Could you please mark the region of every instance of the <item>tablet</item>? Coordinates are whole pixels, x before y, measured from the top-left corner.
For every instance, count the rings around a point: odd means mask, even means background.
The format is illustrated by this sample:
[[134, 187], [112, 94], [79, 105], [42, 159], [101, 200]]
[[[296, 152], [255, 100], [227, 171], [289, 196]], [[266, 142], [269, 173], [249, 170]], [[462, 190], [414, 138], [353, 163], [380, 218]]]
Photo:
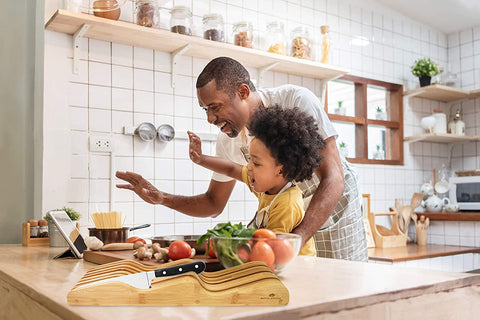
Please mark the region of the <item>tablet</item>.
[[82, 236], [79, 231], [76, 227], [76, 225], [70, 218], [65, 211], [49, 211], [47, 214], [52, 220], [57, 227], [59, 231], [68, 244], [72, 252], [76, 258], [83, 258], [83, 251], [87, 249], [87, 247]]

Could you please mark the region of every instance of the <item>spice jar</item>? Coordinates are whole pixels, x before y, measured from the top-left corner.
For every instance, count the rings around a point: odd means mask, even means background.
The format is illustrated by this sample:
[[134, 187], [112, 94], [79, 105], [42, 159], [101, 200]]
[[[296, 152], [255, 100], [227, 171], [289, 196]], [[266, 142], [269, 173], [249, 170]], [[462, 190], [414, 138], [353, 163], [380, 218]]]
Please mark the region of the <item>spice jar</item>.
[[331, 41], [329, 33], [329, 27], [328, 25], [324, 25], [322, 26], [321, 27], [322, 39], [321, 48], [322, 52], [321, 59], [321, 63], [328, 64], [330, 63], [331, 42]]
[[210, 40], [224, 42], [224, 26], [223, 17], [218, 14], [208, 14], [203, 16], [203, 21], [202, 19], [203, 24], [204, 38]]
[[267, 40], [268, 52], [270, 52], [279, 54], [286, 55], [286, 49], [287, 43], [284, 30], [284, 24], [280, 22], [272, 22], [267, 25]]
[[43, 238], [47, 238], [48, 236], [48, 222], [45, 220], [39, 220], [38, 222], [39, 228], [38, 233], [38, 237]]
[[30, 238], [37, 238], [38, 236], [39, 229], [38, 222], [37, 220], [29, 220], [28, 222], [30, 226]]
[[251, 23], [245, 21], [241, 21], [234, 24], [232, 30], [233, 28], [233, 43], [238, 46], [250, 48], [253, 48], [253, 28]]
[[136, 23], [141, 26], [159, 28], [159, 6], [157, 0], [135, 0], [135, 7]]
[[192, 14], [189, 8], [182, 6], [175, 6], [171, 11], [171, 18], [170, 20], [171, 32], [187, 35], [192, 35]]
[[311, 60], [311, 43], [308, 29], [304, 27], [296, 27], [292, 32], [292, 36], [291, 53], [292, 57], [293, 57]]

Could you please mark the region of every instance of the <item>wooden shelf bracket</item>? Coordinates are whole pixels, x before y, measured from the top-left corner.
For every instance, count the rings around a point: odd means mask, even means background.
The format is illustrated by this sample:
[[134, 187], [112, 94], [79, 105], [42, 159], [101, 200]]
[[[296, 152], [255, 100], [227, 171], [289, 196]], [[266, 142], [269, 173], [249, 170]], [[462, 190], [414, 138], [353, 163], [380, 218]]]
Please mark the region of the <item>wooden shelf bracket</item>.
[[80, 44], [80, 40], [89, 28], [91, 26], [88, 24], [84, 24], [74, 33], [73, 38], [73, 72], [74, 74], [78, 74], [79, 48]]
[[175, 80], [176, 72], [177, 58], [180, 54], [181, 55], [191, 48], [191, 44], [190, 43], [176, 50], [171, 53], [171, 85], [172, 89], [175, 88]]

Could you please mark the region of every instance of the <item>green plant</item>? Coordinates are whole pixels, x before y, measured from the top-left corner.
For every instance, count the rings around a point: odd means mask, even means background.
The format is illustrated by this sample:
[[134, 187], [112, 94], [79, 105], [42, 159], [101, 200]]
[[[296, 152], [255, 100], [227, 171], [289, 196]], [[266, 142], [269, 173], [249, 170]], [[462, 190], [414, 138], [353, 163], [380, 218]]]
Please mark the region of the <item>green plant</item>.
[[376, 145], [377, 152], [380, 151], [380, 145]]
[[347, 147], [346, 143], [342, 141], [342, 142], [339, 143], [339, 147], [342, 148], [346, 148]]
[[378, 106], [377, 105], [376, 112], [383, 112], [382, 108]]
[[423, 58], [415, 61], [415, 65], [411, 66], [411, 70], [412, 74], [418, 77], [426, 76], [430, 76], [431, 77], [436, 75], [440, 72], [436, 64], [429, 58]]
[[[74, 220], [79, 220], [80, 216], [81, 216], [79, 212], [78, 212], [72, 208], [66, 207], [61, 208], [63, 209], [56, 209], [53, 211], [57, 211], [61, 210], [65, 211], [70, 218], [71, 220], [76, 221]], [[44, 217], [45, 220], [51, 222], [50, 216], [46, 215]]]
[[338, 108], [341, 108], [342, 107], [343, 101], [338, 101]]

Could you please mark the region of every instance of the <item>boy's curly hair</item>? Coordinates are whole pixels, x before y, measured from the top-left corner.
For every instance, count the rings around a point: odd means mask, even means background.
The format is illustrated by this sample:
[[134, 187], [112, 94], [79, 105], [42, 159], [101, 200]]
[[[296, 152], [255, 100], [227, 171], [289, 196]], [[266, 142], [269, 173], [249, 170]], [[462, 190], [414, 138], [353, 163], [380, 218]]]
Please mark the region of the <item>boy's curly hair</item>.
[[270, 151], [271, 155], [279, 164], [283, 165], [283, 176], [290, 181], [294, 180], [298, 182], [311, 178], [315, 168], [320, 166], [321, 160], [320, 149], [324, 149], [326, 145], [325, 140], [321, 138], [318, 132], [318, 127], [313, 117], [298, 108], [283, 108], [279, 106], [271, 106], [267, 108], [261, 108], [255, 112], [247, 126], [250, 134], [263, 142]]

